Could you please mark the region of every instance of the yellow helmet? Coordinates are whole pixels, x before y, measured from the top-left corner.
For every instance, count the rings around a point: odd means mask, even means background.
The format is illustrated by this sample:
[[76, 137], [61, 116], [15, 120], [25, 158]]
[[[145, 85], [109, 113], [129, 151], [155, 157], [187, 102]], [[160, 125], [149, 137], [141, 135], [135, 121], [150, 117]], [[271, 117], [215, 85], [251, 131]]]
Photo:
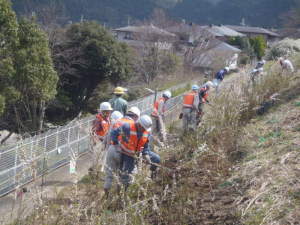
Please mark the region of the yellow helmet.
[[121, 95], [125, 93], [124, 88], [120, 87], [116, 87], [114, 90], [114, 94], [116, 94]]

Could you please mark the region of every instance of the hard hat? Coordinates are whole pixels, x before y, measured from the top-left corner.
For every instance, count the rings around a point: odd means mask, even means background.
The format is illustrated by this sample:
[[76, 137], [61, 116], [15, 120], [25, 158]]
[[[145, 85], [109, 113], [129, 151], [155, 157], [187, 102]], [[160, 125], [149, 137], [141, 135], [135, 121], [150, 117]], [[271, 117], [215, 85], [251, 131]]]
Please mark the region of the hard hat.
[[199, 86], [195, 84], [195, 85], [192, 86], [192, 90], [198, 90], [199, 88]]
[[111, 120], [114, 121], [118, 120], [122, 118], [123, 118], [123, 114], [122, 113], [118, 111], [114, 111], [111, 115]]
[[152, 120], [148, 115], [145, 115], [141, 116], [141, 117], [138, 122], [139, 122], [142, 127], [147, 131], [150, 132], [151, 130], [152, 124]]
[[140, 117], [140, 112], [139, 108], [138, 108], [134, 106], [132, 107], [128, 110], [129, 115], [130, 114], [133, 114], [139, 117]]
[[112, 105], [108, 102], [102, 102], [100, 105], [100, 111], [111, 111], [114, 109], [110, 106]]
[[261, 61], [263, 65], [264, 64], [267, 62], [264, 60]]
[[207, 81], [204, 85], [210, 88], [213, 87], [214, 87], [214, 85], [212, 81]]
[[226, 70], [228, 73], [230, 69], [229, 67], [225, 67], [224, 70]]
[[116, 87], [114, 90], [114, 94], [116, 94], [121, 95], [125, 93], [124, 88], [120, 87]]
[[166, 91], [163, 93], [163, 97], [165, 97], [169, 99], [172, 97], [172, 93], [170, 91]]

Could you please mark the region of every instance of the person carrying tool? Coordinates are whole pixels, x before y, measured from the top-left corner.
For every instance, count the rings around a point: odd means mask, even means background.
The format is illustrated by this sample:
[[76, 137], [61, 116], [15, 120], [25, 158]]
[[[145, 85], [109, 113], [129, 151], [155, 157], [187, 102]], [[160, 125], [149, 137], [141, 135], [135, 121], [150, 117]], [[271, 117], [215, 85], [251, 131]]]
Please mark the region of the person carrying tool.
[[201, 121], [201, 119], [203, 115], [204, 114], [203, 109], [205, 103], [209, 103], [208, 96], [208, 95], [210, 88], [214, 86], [212, 82], [211, 81], [208, 81], [200, 88], [199, 93], [199, 103], [198, 110], [197, 121], [197, 125], [199, 125]]
[[116, 95], [111, 99], [109, 101], [114, 111], [118, 111], [125, 115], [127, 111], [127, 108], [128, 104], [126, 100], [122, 98], [122, 95], [126, 94], [124, 88], [120, 87], [116, 87], [114, 91], [114, 95]]
[[287, 71], [287, 72], [292, 73], [294, 72], [294, 67], [292, 63], [289, 59], [281, 57], [280, 59], [279, 57], [279, 62], [281, 66], [282, 70], [282, 72]]
[[218, 89], [220, 84], [223, 80], [226, 74], [228, 74], [230, 70], [229, 67], [225, 67], [225, 68], [221, 70], [216, 73], [215, 78], [213, 81], [214, 86], [216, 89], [216, 93], [218, 93]]
[[157, 136], [157, 134], [159, 139], [158, 141], [165, 143], [166, 141], [166, 136], [165, 123], [164, 125], [165, 119], [166, 103], [172, 96], [171, 92], [169, 91], [165, 91], [162, 96], [162, 97], [155, 101], [152, 114], [151, 114], [153, 122], [152, 132], [153, 136]]
[[[105, 176], [104, 190], [106, 194], [107, 195], [108, 195], [110, 188], [111, 188], [114, 176], [115, 175], [120, 173], [122, 153], [121, 144], [121, 140], [126, 140], [125, 129], [123, 129], [123, 125], [124, 127], [128, 127], [128, 124], [135, 124], [138, 119], [139, 119], [140, 115], [140, 110], [136, 107], [131, 107], [126, 114], [126, 116], [118, 120], [114, 126], [113, 127], [110, 133], [110, 146], [109, 146], [106, 158], [105, 168], [106, 178]], [[129, 132], [130, 134], [130, 129]]]
[[197, 122], [197, 117], [199, 110], [198, 111], [199, 101], [199, 96], [198, 94], [199, 90], [199, 86], [197, 85], [193, 85], [192, 88], [191, 92], [188, 93], [184, 95], [182, 113], [180, 117], [182, 118], [183, 130], [186, 131], [189, 129], [196, 130]]

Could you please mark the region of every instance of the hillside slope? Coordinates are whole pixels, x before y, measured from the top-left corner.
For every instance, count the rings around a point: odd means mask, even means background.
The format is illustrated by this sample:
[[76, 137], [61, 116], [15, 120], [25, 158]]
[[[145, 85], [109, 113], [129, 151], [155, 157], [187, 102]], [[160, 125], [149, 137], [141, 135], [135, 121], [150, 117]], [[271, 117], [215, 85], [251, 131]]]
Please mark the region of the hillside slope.
[[[97, 224], [175, 224], [244, 225], [272, 224], [285, 225], [299, 220], [299, 137], [300, 90], [299, 85], [299, 73], [292, 76], [280, 72], [277, 64], [269, 63], [267, 72], [256, 85], [249, 85], [247, 73], [231, 74], [222, 84], [220, 95], [211, 94], [210, 99], [211, 107], [205, 107], [204, 119], [197, 133], [182, 133], [181, 129], [175, 123], [170, 127], [169, 146], [158, 151], [163, 160], [156, 178], [151, 181], [147, 167], [140, 161], [134, 183], [126, 191], [115, 186], [108, 199], [104, 197], [102, 188], [103, 184], [103, 174], [99, 172], [89, 174], [80, 182], [58, 194], [56, 198], [44, 199], [43, 204], [37, 205], [36, 210], [33, 215], [17, 224], [28, 225], [48, 224], [52, 225], [80, 224], [84, 225]], [[280, 92], [279, 101], [269, 98], [276, 92]], [[262, 117], [257, 117], [257, 112], [266, 114]], [[267, 113], [267, 106], [272, 106], [271, 111]]]
[[228, 181], [229, 183], [243, 191], [243, 195], [236, 200], [242, 220], [245, 225], [274, 224], [297, 224], [300, 220], [300, 141], [300, 96], [298, 91], [298, 98], [294, 99], [279, 107], [274, 109], [266, 115], [252, 120], [250, 124], [246, 126], [243, 132], [243, 138], [239, 141], [241, 151], [246, 154], [244, 160], [236, 168], [235, 174]]

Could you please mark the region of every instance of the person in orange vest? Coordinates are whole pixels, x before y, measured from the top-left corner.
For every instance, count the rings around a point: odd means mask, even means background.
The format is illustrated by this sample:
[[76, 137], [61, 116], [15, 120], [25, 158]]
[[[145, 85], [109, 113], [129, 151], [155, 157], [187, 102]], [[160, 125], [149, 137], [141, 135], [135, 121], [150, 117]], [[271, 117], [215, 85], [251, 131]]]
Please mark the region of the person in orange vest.
[[131, 107], [126, 114], [126, 116], [120, 119], [115, 123], [110, 132], [110, 140], [111, 142], [107, 152], [105, 167], [105, 171], [106, 175], [105, 179], [104, 188], [106, 195], [108, 195], [110, 188], [111, 188], [114, 176], [119, 174], [120, 172], [122, 151], [121, 146], [119, 142], [119, 138], [125, 138], [125, 134], [124, 136], [123, 133], [118, 133], [123, 130], [121, 129], [123, 126], [127, 126], [128, 128], [128, 124], [135, 124], [135, 122], [139, 119], [140, 115], [140, 110], [136, 107]]
[[172, 95], [170, 91], [165, 91], [162, 96], [162, 97], [155, 101], [152, 114], [151, 114], [153, 122], [152, 133], [154, 137], [158, 135], [159, 140], [156, 140], [160, 142], [161, 140], [164, 144], [166, 141], [166, 136], [165, 123], [164, 125], [165, 119], [166, 103], [172, 96]]
[[98, 115], [97, 113], [96, 118], [93, 122], [92, 131], [93, 136], [95, 137], [94, 140], [95, 144], [98, 140], [103, 141], [104, 141], [105, 137], [107, 134], [110, 128], [110, 116], [113, 109], [112, 108], [109, 102], [102, 102], [100, 105], [100, 109]]
[[197, 85], [193, 85], [192, 88], [191, 92], [188, 93], [184, 95], [183, 102], [182, 116], [183, 124], [183, 130], [186, 131], [189, 129], [194, 130], [196, 130], [197, 122], [197, 117], [199, 110], [198, 108], [199, 104], [199, 94], [198, 96], [199, 90], [199, 86]]
[[199, 90], [199, 102], [198, 111], [197, 120], [197, 124], [198, 126], [201, 121], [201, 119], [203, 115], [204, 114], [203, 109], [205, 103], [209, 103], [208, 96], [209, 91], [211, 87], [214, 87], [214, 85], [211, 81], [207, 81]]
[[[110, 118], [111, 122], [109, 131], [106, 136], [104, 142], [103, 140], [103, 144], [109, 147], [109, 146], [111, 142], [111, 138], [110, 134], [113, 128], [119, 123], [120, 119], [124, 118], [122, 113], [118, 111], [114, 111], [111, 115]], [[105, 151], [103, 156], [101, 160], [101, 172], [104, 172], [105, 170], [107, 154], [108, 151]]]
[[[152, 119], [147, 115], [142, 115], [138, 121], [126, 118], [121, 120], [123, 121], [111, 132], [111, 134], [113, 145], [118, 145], [121, 153], [121, 160], [120, 164], [121, 172], [121, 181], [125, 187], [125, 189], [132, 183], [133, 179], [132, 174], [134, 170], [136, 163], [137, 156], [142, 154], [145, 160], [150, 164], [152, 164], [152, 162], [159, 163], [160, 159], [158, 155], [150, 151], [148, 143], [151, 130], [152, 123]], [[156, 170], [155, 166], [150, 168], [152, 170]]]

